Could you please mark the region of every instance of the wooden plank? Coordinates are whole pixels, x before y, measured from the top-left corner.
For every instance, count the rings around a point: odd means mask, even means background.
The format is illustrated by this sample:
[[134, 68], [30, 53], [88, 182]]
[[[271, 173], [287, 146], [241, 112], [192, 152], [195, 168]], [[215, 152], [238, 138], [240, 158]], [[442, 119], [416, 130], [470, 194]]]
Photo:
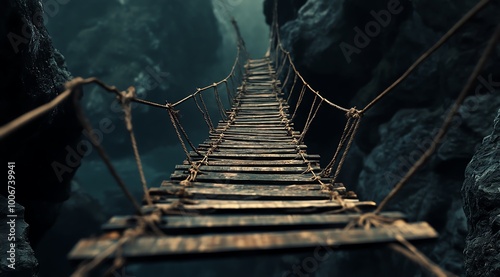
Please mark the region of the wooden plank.
[[[266, 191], [264, 190], [273, 191], [301, 191], [299, 192], [308, 191], [320, 191], [320, 185], [314, 181], [309, 184], [293, 185], [261, 185], [249, 183], [244, 185], [238, 184], [215, 183], [199, 182], [193, 181], [189, 187], [204, 188], [212, 188], [233, 190], [235, 191], [249, 189], [247, 190]], [[160, 188], [173, 189], [177, 189], [181, 186], [179, 181], [166, 180], [162, 182], [162, 183]], [[336, 183], [335, 185], [336, 189], [345, 190], [342, 184]]]
[[[276, 102], [276, 103], [271, 102], [259, 103], [253, 103], [245, 101], [240, 101], [240, 103], [239, 107], [272, 107], [274, 108], [279, 107], [280, 103]], [[287, 105], [283, 104], [281, 104], [285, 106]]]
[[[249, 185], [247, 184], [241, 185], [219, 184], [219, 186], [209, 186], [208, 184], [197, 182], [197, 184], [204, 184], [186, 187], [178, 185], [173, 185], [163, 186], [159, 188], [151, 188], [149, 193], [153, 196], [157, 196], [165, 198], [179, 198], [179, 193], [187, 193], [187, 197], [192, 199], [233, 200], [327, 200], [331, 198], [329, 192], [319, 190], [319, 185], [313, 190], [295, 190], [287, 189], [286, 185], [279, 186], [275, 185], [262, 185], [260, 190], [254, 189], [260, 185]], [[343, 195], [347, 196], [345, 187], [338, 187], [333, 189]], [[354, 196], [346, 199], [356, 199]], [[239, 186], [238, 189], [234, 189], [234, 186]], [[154, 198], [156, 201], [162, 198]], [[304, 186], [312, 186], [308, 184]]]
[[[225, 135], [223, 139], [225, 141], [246, 141], [251, 143], [254, 142], [271, 142], [288, 143], [292, 143], [292, 137], [297, 138], [300, 137], [296, 135], [280, 138], [279, 137], [273, 138], [265, 138], [253, 136], [247, 136], [241, 135], [243, 136], [229, 135]], [[219, 138], [220, 137], [216, 135], [212, 135], [208, 137], [211, 139], [215, 139], [215, 140]]]
[[[289, 166], [303, 165], [305, 164], [303, 160], [234, 160], [236, 159], [228, 160], [219, 160], [209, 159], [208, 163], [209, 165], [228, 166], [242, 165], [249, 166], [274, 166], [278, 167]], [[319, 160], [311, 160], [312, 165], [319, 165]], [[183, 164], [190, 164], [186, 161], [184, 161]]]
[[[286, 127], [287, 126], [282, 125], [274, 126], [264, 126], [261, 128], [253, 126], [240, 126], [237, 124], [231, 124], [228, 129], [230, 131], [254, 132], [273, 133], [283, 133], [283, 132], [287, 133], [288, 131]], [[216, 127], [216, 130], [222, 130], [226, 126], [224, 125]], [[297, 132], [299, 131], [294, 131]]]
[[[233, 140], [223, 141], [217, 144], [221, 145], [239, 145], [239, 144], [243, 145], [268, 146], [274, 146], [269, 148], [274, 149], [279, 148], [279, 146], [297, 146], [296, 142], [294, 142], [291, 137], [289, 141], [254, 141], [250, 140], [246, 141], [231, 141]], [[212, 144], [218, 141], [219, 141], [219, 137], [215, 138], [210, 138], [204, 141], [203, 144]]]
[[[245, 149], [216, 149], [215, 152], [234, 153], [242, 154], [243, 153], [248, 153], [250, 152], [256, 154], [292, 154], [297, 153], [297, 149], [251, 149], [253, 150]], [[204, 151], [206, 151], [210, 148], [199, 147], [198, 149], [203, 152]]]
[[[201, 173], [197, 175], [196, 181], [201, 182], [222, 182], [230, 184], [243, 184], [247, 183], [264, 184], [308, 184], [313, 182], [312, 174], [301, 175], [299, 174], [262, 174], [240, 173], [235, 173], [227, 172], [223, 173], [213, 172], [207, 172], [205, 173]], [[174, 171], [169, 177], [173, 180], [185, 180], [190, 174], [184, 173], [180, 173]], [[323, 182], [327, 182], [330, 180], [324, 179]]]
[[[286, 159], [297, 159], [302, 160], [301, 155], [295, 154], [268, 154], [266, 155], [260, 154], [244, 153], [240, 154], [230, 153], [218, 152], [220, 153], [214, 153], [209, 156], [209, 159], [215, 159], [213, 158], [222, 159], [248, 159], [257, 160]], [[320, 156], [315, 154], [306, 154], [304, 158], [313, 160], [316, 159], [320, 159]], [[199, 157], [195, 152], [191, 151], [190, 154], [193, 157]]]
[[[266, 130], [244, 129], [228, 128], [227, 130], [223, 130], [219, 128], [215, 130], [214, 134], [218, 134], [223, 133], [229, 135], [241, 135], [262, 136], [282, 137], [286, 137], [289, 135], [288, 131], [284, 130]], [[297, 135], [301, 133], [297, 131], [294, 131], [291, 133]]]
[[[417, 223], [399, 223], [381, 228], [344, 230], [334, 229], [327, 229], [303, 231], [292, 231], [234, 234], [210, 235], [212, 234], [198, 235], [172, 236], [156, 237], [139, 237], [131, 240], [123, 246], [120, 252], [120, 256], [128, 261], [151, 261], [153, 257], [157, 259], [175, 259], [211, 257], [225, 255], [233, 255], [237, 253], [244, 255], [266, 253], [290, 253], [294, 251], [314, 250], [319, 246], [340, 249], [383, 245], [390, 243], [397, 242], [396, 234], [410, 241], [415, 241], [433, 239], [437, 238], [438, 234], [430, 225], [424, 222]], [[92, 259], [104, 250], [112, 247], [117, 243], [117, 239], [104, 239], [85, 239], [80, 241], [69, 254], [69, 259], [73, 261], [80, 261]], [[109, 255], [108, 260], [115, 259], [114, 255]]]
[[[295, 167], [265, 167], [243, 166], [216, 166], [204, 165], [200, 167], [200, 171], [207, 172], [241, 172], [266, 174], [267, 173], [292, 173], [299, 174], [303, 172], [307, 169], [307, 166]], [[174, 169], [181, 170], [187, 170], [191, 167], [188, 165], [177, 165]], [[322, 169], [318, 166], [312, 168], [315, 170], [320, 170]]]
[[[276, 211], [280, 210], [292, 213], [292, 211], [309, 213], [312, 211], [324, 211], [340, 209], [343, 208], [341, 204], [334, 200], [309, 200], [305, 201], [289, 200], [285, 201], [273, 200], [266, 201], [254, 200], [220, 200], [200, 199], [194, 204], [185, 205], [181, 208], [186, 211], [200, 212], [204, 210], [206, 211], [224, 213], [234, 211], [232, 212], [244, 213], [244, 210], [248, 210], [255, 211], [259, 210], [270, 211]], [[362, 201], [351, 199], [344, 199], [345, 202], [357, 207], [372, 208], [376, 206], [376, 203], [372, 201]], [[170, 205], [178, 201], [175, 199], [166, 199], [155, 202], [155, 206], [162, 209], [168, 209], [172, 207]]]
[[[249, 215], [227, 216], [201, 216], [181, 217], [163, 216], [161, 222], [158, 227], [167, 234], [181, 234], [183, 235], [197, 233], [247, 232], [264, 231], [287, 231], [300, 229], [305, 230], [309, 229], [342, 228], [352, 221], [358, 219], [360, 214], [333, 214], [329, 215]], [[106, 231], [122, 231], [128, 228], [133, 228], [137, 226], [138, 216], [114, 216], [107, 223], [103, 224], [102, 229]], [[392, 219], [404, 219], [405, 215], [399, 212], [385, 212], [380, 215]]]
[[[256, 145], [250, 144], [227, 144], [223, 143], [218, 146], [219, 149], [228, 149], [226, 150], [235, 149], [288, 149], [295, 149], [299, 148], [303, 150], [307, 149], [307, 145], [299, 145], [297, 148], [297, 145], [287, 144], [254, 144]], [[213, 145], [211, 145], [207, 143], [203, 143], [199, 145], [199, 146], [203, 148], [209, 148]]]
[[279, 124], [281, 121], [280, 115], [279, 114], [265, 115], [254, 115], [248, 114], [250, 115], [237, 115], [236, 119], [235, 117], [235, 122], [254, 121], [258, 120], [272, 122], [276, 122]]

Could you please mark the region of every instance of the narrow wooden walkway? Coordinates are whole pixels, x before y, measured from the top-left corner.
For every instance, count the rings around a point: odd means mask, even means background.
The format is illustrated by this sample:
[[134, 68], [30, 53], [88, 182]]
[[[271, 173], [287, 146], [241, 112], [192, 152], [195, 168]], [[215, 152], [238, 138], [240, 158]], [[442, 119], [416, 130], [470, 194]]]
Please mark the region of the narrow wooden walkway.
[[[129, 261], [138, 260], [191, 258], [224, 254], [274, 252], [313, 249], [319, 245], [343, 248], [378, 245], [394, 241], [397, 233], [408, 240], [424, 240], [437, 237], [436, 233], [426, 222], [410, 223], [403, 222], [382, 228], [343, 230], [345, 226], [358, 215], [351, 213], [331, 214], [347, 205], [355, 206], [365, 211], [373, 209], [377, 203], [370, 201], [360, 201], [341, 184], [330, 184], [330, 191], [322, 191], [319, 183], [310, 171], [321, 172], [319, 155], [307, 153], [307, 145], [297, 143], [301, 133], [294, 130], [288, 111], [288, 105], [280, 90], [281, 86], [268, 59], [248, 61], [245, 78], [226, 120], [221, 122], [208, 140], [199, 145], [198, 152], [204, 155], [208, 152], [208, 164], [202, 164], [194, 180], [188, 187], [180, 184], [192, 174], [192, 165], [187, 161], [177, 166], [170, 179], [157, 188], [150, 189], [156, 209], [167, 211], [161, 217], [159, 227], [166, 235], [160, 236], [144, 234], [123, 245], [120, 255]], [[116, 244], [124, 231], [137, 227], [138, 221], [137, 216], [116, 216], [103, 226], [103, 237], [81, 240], [69, 255], [70, 259], [78, 261], [91, 259]], [[331, 199], [333, 191], [340, 193], [345, 202], [341, 203]], [[384, 216], [403, 219], [405, 215], [395, 212], [387, 212]], [[190, 155], [193, 162], [203, 160], [203, 156], [193, 151]], [[145, 214], [151, 211], [151, 207], [144, 207]], [[321, 180], [327, 184], [330, 180]]]

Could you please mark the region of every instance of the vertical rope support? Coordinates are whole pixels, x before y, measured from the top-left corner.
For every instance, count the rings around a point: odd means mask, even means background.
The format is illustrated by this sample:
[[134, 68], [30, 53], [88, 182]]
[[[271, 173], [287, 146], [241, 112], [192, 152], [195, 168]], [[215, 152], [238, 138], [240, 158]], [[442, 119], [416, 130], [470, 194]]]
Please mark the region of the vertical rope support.
[[340, 160], [338, 165], [334, 176], [332, 179], [332, 183], [335, 183], [340, 172], [351, 147], [357, 132], [361, 121], [361, 117], [356, 117], [354, 123], [353, 122], [354, 128], [352, 132], [347, 145]]
[[277, 71], [276, 74], [278, 76], [280, 76], [286, 64], [286, 60], [287, 54], [284, 52], [282, 52], [282, 56], [280, 60], [281, 62], [280, 66], [279, 66]]
[[288, 94], [287, 101], [287, 103], [290, 103], [290, 100], [292, 96], [295, 89], [296, 83], [297, 83], [298, 75], [295, 74], [295, 71], [294, 73], [294, 77], [295, 75], [294, 80], [292, 86]]
[[229, 85], [227, 80], [225, 80], [224, 83], [226, 88], [226, 92], [228, 100], [229, 105], [231, 105], [231, 103], [232, 103], [234, 99], [234, 94], [233, 96], [231, 89], [230, 91]]
[[208, 109], [203, 97], [202, 94], [199, 94], [200, 101], [202, 104], [203, 109], [205, 110], [205, 114], [206, 114], [210, 125], [210, 129], [213, 131], [215, 128]]
[[199, 96], [194, 96], [193, 99], [195, 103], [195, 104], [202, 115], [204, 119], [204, 120], [207, 125], [209, 129], [209, 131], [211, 134], [214, 130], [213, 126], [209, 117], [201, 107], [199, 103], [197, 97]]
[[[316, 107], [317, 108], [313, 108], [315, 107], [318, 96], [315, 96], [314, 100], [309, 113], [308, 118], [303, 131], [299, 140], [299, 143], [302, 143], [305, 137], [305, 136], [309, 130], [312, 123], [316, 117], [317, 114], [323, 102], [323, 101], [321, 98], [320, 100]], [[314, 109], [314, 114], [313, 112]]]
[[73, 101], [78, 119], [84, 128], [90, 135], [90, 140], [93, 145], [97, 150], [103, 161], [106, 165], [111, 174], [127, 198], [132, 204], [135, 210], [138, 215], [143, 215], [142, 211], [140, 206], [132, 195], [114, 167], [104, 149], [100, 144], [95, 138], [93, 129], [85, 116], [83, 111], [78, 102], [81, 92], [81, 88], [77, 88], [77, 93], [75, 93], [73, 97]]
[[173, 106], [167, 106], [167, 110], [169, 114], [170, 119], [175, 131], [179, 141], [185, 153], [187, 161], [191, 164], [192, 164], [192, 160], [185, 144], [179, 131], [178, 127], [176, 123], [175, 116], [175, 112], [172, 107]]
[[291, 66], [289, 64], [287, 74], [284, 81], [282, 85], [282, 88], [286, 88], [287, 85], [290, 77], [291, 70]]
[[221, 100], [220, 95], [218, 91], [217, 84], [214, 84], [214, 87], [213, 87], [217, 105], [222, 119], [225, 120], [227, 117], [224, 107]]
[[338, 155], [343, 147], [345, 143], [345, 142], [352, 132], [354, 128], [354, 126], [352, 123], [352, 118], [348, 117], [344, 130], [336, 150], [331, 160], [327, 166], [325, 168], [321, 174], [322, 177], [330, 177], [331, 175], [331, 171], [336, 162]]
[[290, 120], [291, 121], [293, 121], [295, 118], [297, 114], [297, 112], [301, 103], [303, 99], [303, 97], [307, 88], [304, 84], [301, 90], [301, 94], [300, 92], [299, 98], [296, 104], [296, 106], [294, 110], [294, 112]]
[[178, 127], [185, 139], [188, 143], [193, 151], [200, 156], [202, 156], [201, 154], [194, 145], [190, 139], [187, 133], [180, 122], [179, 118], [178, 117], [178, 111], [174, 111], [173, 113], [174, 119]]
[[131, 104], [130, 100], [135, 96], [135, 90], [132, 86], [126, 91], [128, 92], [123, 92], [119, 98], [124, 114], [126, 128], [129, 133], [134, 154], [136, 163], [139, 173], [143, 191], [144, 193], [146, 202], [148, 206], [153, 205], [152, 201], [147, 184], [142, 164], [141, 158], [139, 152], [135, 135], [133, 130], [132, 119]]

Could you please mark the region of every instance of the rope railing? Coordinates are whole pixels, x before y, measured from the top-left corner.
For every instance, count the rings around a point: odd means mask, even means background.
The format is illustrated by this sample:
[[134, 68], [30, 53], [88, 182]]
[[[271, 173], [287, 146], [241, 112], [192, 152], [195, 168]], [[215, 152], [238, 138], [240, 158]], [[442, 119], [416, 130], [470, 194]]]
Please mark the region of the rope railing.
[[[278, 0], [275, 1], [269, 51], [269, 56], [275, 44], [273, 60], [279, 72], [278, 77], [282, 72], [285, 64], [290, 64], [283, 87], [285, 88], [290, 77], [291, 68], [295, 75], [291, 90], [289, 92], [288, 99], [289, 103], [298, 79], [302, 82], [303, 86], [297, 101], [294, 117], [304, 97], [305, 87], [316, 95], [315, 96], [303, 131], [307, 131], [310, 126], [311, 113], [318, 97], [323, 101], [336, 109], [346, 112], [347, 120], [342, 136], [331, 161], [319, 176], [324, 177], [329, 177], [333, 168], [342, 149], [344, 149], [331, 183], [334, 183], [339, 175], [340, 171], [359, 128], [362, 116], [397, 87], [403, 81], [421, 64], [455, 34], [463, 26], [488, 4], [491, 0], [481, 0], [473, 7], [447, 32], [429, 49], [423, 54], [393, 83], [378, 95], [361, 110], [355, 108], [347, 109], [335, 104], [322, 96], [319, 92], [314, 90], [304, 79], [293, 62], [292, 56], [283, 46], [280, 36], [280, 28], [278, 22]], [[485, 64], [487, 59], [494, 50], [500, 35], [500, 24], [492, 36], [487, 46], [463, 89], [458, 96], [431, 145], [383, 200], [373, 213], [362, 213], [354, 207], [344, 207], [341, 211], [355, 211], [360, 214], [359, 218], [350, 223], [346, 228], [358, 227], [369, 228], [373, 226], [381, 226], [394, 223], [393, 221], [378, 215], [387, 204], [404, 186], [416, 172], [431, 156], [446, 134], [454, 117], [468, 93], [471, 89]], [[391, 249], [401, 254], [436, 276], [456, 276], [441, 269], [421, 253], [411, 244], [403, 238], [398, 237], [399, 244], [390, 244]], [[337, 202], [342, 203], [342, 197], [337, 195]], [[280, 59], [280, 52], [286, 57]], [[312, 171], [314, 178], [318, 179], [316, 174]], [[322, 189], [325, 184], [321, 183]]]
[[[180, 185], [188, 185], [195, 180], [200, 171], [200, 167], [207, 164], [210, 156], [224, 139], [224, 133], [234, 121], [236, 113], [233, 109], [229, 114], [225, 108], [220, 94], [225, 91], [229, 104], [236, 99], [242, 90], [235, 86], [235, 79], [243, 78], [244, 62], [250, 58], [236, 21], [232, 17], [231, 21], [237, 37], [237, 53], [229, 74], [221, 80], [201, 88], [197, 88], [195, 92], [173, 103], [160, 104], [143, 99], [137, 98], [133, 87], [123, 92], [113, 86], [109, 86], [95, 77], [85, 79], [77, 77], [65, 84], [65, 90], [52, 100], [28, 112], [0, 127], [0, 140], [4, 139], [32, 121], [46, 114], [72, 97], [77, 117], [84, 128], [91, 134], [93, 130], [80, 105], [79, 98], [85, 85], [94, 84], [115, 95], [123, 107], [126, 128], [129, 133], [146, 203], [152, 205], [152, 200], [147, 185], [132, 123], [131, 101], [137, 103], [166, 110], [190, 165], [189, 175]], [[289, 132], [292, 130], [291, 123], [297, 115], [306, 93], [312, 93], [314, 98], [301, 136], [293, 141], [297, 144], [297, 153], [308, 166], [306, 172], [312, 174], [312, 179], [320, 183], [323, 190], [331, 187], [324, 183], [322, 178], [331, 178], [332, 184], [337, 180], [360, 125], [362, 116], [392, 91], [420, 65], [447, 41], [463, 26], [488, 4], [491, 0], [481, 0], [468, 12], [435, 44], [421, 56], [392, 84], [362, 109], [346, 108], [336, 104], [325, 97], [308, 83], [295, 65], [291, 53], [284, 48], [280, 37], [278, 19], [277, 0], [274, 8], [269, 50], [266, 56], [274, 65], [276, 80], [286, 72], [282, 88], [286, 89], [289, 83], [293, 79], [287, 98], [289, 104], [295, 88], [301, 88], [291, 120], [287, 118], [282, 102], [280, 102], [280, 114]], [[323, 104], [326, 104], [346, 114], [346, 124], [338, 145], [331, 161], [321, 173], [315, 173], [311, 162], [307, 160], [305, 152], [299, 148]], [[361, 227], [380, 226], [394, 223], [378, 215], [387, 204], [404, 186], [416, 172], [431, 156], [448, 131], [451, 122], [484, 66], [488, 58], [494, 50], [500, 35], [500, 24], [495, 31], [477, 64], [445, 119], [431, 146], [398, 183], [376, 209], [373, 213], [363, 214], [348, 227]], [[226, 123], [219, 131], [215, 140], [204, 153], [200, 153], [193, 144], [181, 123], [175, 108], [190, 100], [194, 102], [206, 123], [211, 133], [215, 133], [214, 123], [202, 94], [212, 90], [220, 116]], [[104, 149], [92, 135], [90, 139], [113, 177], [126, 197], [131, 203], [138, 215], [144, 216], [142, 209], [130, 192], [112, 164]], [[439, 272], [434, 265], [404, 241], [391, 248], [434, 272]], [[146, 225], [157, 234], [162, 234], [153, 221], [146, 221]], [[187, 148], [187, 143], [200, 159], [194, 162]], [[343, 202], [342, 196], [332, 194], [335, 201]], [[356, 207], [346, 207], [342, 211], [356, 210]], [[333, 178], [331, 175], [336, 164]], [[218, 88], [225, 85], [225, 89]]]

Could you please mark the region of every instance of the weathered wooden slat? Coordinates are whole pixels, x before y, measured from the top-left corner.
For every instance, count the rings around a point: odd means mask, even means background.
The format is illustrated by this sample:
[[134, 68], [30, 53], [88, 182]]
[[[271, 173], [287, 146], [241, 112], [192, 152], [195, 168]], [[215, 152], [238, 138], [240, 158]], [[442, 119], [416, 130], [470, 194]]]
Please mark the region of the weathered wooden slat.
[[[305, 230], [311, 229], [342, 228], [352, 221], [359, 218], [359, 214], [329, 214], [325, 215], [274, 215], [270, 216], [264, 215], [210, 216], [173, 217], [166, 216], [162, 217], [162, 223], [158, 225], [160, 229], [168, 234], [182, 234], [226, 232], [231, 232], [280, 231], [288, 231], [300, 229]], [[115, 216], [103, 225], [102, 229], [106, 231], [121, 231], [127, 228], [133, 228], [137, 226], [138, 216]], [[405, 218], [404, 214], [397, 212], [384, 212], [379, 215], [396, 220]]]
[[[283, 214], [307, 214], [339, 210], [343, 208], [341, 205], [333, 201], [318, 200], [298, 201], [275, 201], [271, 200], [267, 201], [262, 200], [258, 201], [248, 200], [196, 200], [196, 204], [183, 205], [180, 209], [186, 213], [207, 214]], [[177, 199], [161, 199], [155, 202], [155, 207], [164, 210], [172, 209], [173, 203], [178, 210]], [[347, 199], [345, 201], [356, 207], [365, 210], [375, 208], [376, 204], [370, 201], [360, 201]], [[151, 209], [144, 206], [144, 213]]]
[[[288, 186], [264, 185], [235, 185], [219, 184], [219, 186], [210, 186], [204, 183], [196, 182], [203, 185], [195, 185], [187, 187], [176, 185], [163, 186], [159, 188], [151, 188], [149, 193], [153, 196], [158, 196], [166, 198], [179, 198], [179, 193], [183, 192], [184, 197], [195, 199], [230, 200], [327, 200], [331, 198], [330, 192], [318, 190], [294, 190], [286, 189]], [[336, 187], [334, 190], [347, 196], [345, 187]], [[346, 199], [357, 199], [354, 197], [346, 197]], [[262, 190], [255, 190], [256, 186]], [[235, 189], [234, 186], [241, 186]], [[312, 186], [308, 184], [304, 186]]]
[[274, 121], [279, 123], [281, 119], [281, 115], [279, 113], [277, 114], [268, 115], [252, 114], [237, 113], [237, 115], [234, 121], [254, 121], [258, 119], [260, 120], [267, 121]]
[[[253, 150], [245, 149], [216, 149], [215, 152], [234, 153], [242, 154], [246, 153], [263, 154], [292, 154], [297, 153], [297, 149], [251, 149]], [[197, 148], [201, 151], [206, 151], [209, 149], [207, 148], [199, 147], [201, 148]]]
[[[215, 183], [200, 182], [194, 181], [188, 187], [205, 188], [212, 188], [229, 189], [237, 191], [246, 189], [251, 190], [260, 191], [258, 190], [268, 191], [266, 190], [273, 191], [321, 191], [319, 183], [311, 182], [310, 184], [292, 185], [261, 185], [249, 183], [247, 184], [237, 184]], [[161, 183], [161, 188], [176, 189], [180, 187], [180, 182], [178, 181], [166, 180]], [[336, 189], [341, 190], [345, 190], [342, 184], [335, 184]]]
[[[218, 134], [223, 133], [229, 135], [248, 135], [255, 136], [257, 135], [277, 137], [287, 137], [289, 133], [285, 130], [266, 130], [268, 131], [263, 130], [261, 131], [253, 129], [242, 129], [230, 128], [226, 130], [218, 129], [215, 130], [215, 134]], [[293, 131], [292, 134], [297, 135], [301, 133], [297, 131]]]
[[[242, 172], [240, 173], [249, 172], [258, 173], [262, 174], [275, 173], [293, 173], [300, 174], [306, 170], [307, 170], [307, 166], [295, 167], [262, 167], [246, 166], [248, 167], [242, 166], [218, 166], [202, 165], [200, 168], [201, 171], [208, 172]], [[191, 167], [188, 165], [177, 165], [174, 169], [181, 170], [187, 170]], [[319, 166], [317, 166], [312, 169], [317, 170], [321, 170]]]
[[[229, 125], [229, 129], [234, 130], [246, 130], [267, 132], [272, 131], [288, 131], [286, 124], [281, 123], [281, 120], [280, 123], [275, 125], [263, 124], [258, 124], [258, 122], [247, 124], [237, 123], [233, 123]], [[223, 127], [227, 125], [228, 124], [225, 125], [221, 123], [217, 128], [218, 130], [223, 129]], [[292, 128], [291, 125], [290, 128]]]
[[[399, 223], [382, 228], [345, 230], [331, 229], [300, 231], [293, 231], [240, 234], [167, 236], [161, 237], [141, 237], [131, 240], [123, 246], [120, 252], [120, 257], [127, 259], [127, 261], [148, 260], [152, 258], [174, 259], [202, 257], [211, 257], [223, 255], [268, 253], [289, 253], [293, 251], [319, 249], [324, 252], [326, 247], [330, 248], [341, 249], [352, 247], [387, 244], [393, 242], [397, 242], [396, 234], [409, 241], [433, 239], [438, 237], [437, 232], [425, 222], [416, 223]], [[69, 260], [80, 261], [91, 259], [117, 243], [117, 239], [83, 239], [72, 250], [69, 255]], [[107, 259], [114, 259], [115, 255], [110, 255]]]
[[[263, 160], [267, 160], [276, 159], [280, 160], [285, 159], [298, 159], [302, 160], [301, 155], [295, 154], [268, 154], [266, 155], [260, 154], [244, 153], [240, 154], [228, 153], [218, 152], [220, 153], [214, 153], [209, 156], [209, 160], [211, 157], [212, 159], [217, 158], [222, 159], [242, 159]], [[306, 154], [304, 158], [313, 160], [316, 159], [320, 159], [320, 156], [315, 154]], [[200, 157], [194, 152], [190, 152], [190, 155], [194, 157]]]
[[[305, 184], [313, 182], [312, 174], [275, 174], [261, 174], [225, 172], [224, 173], [216, 172], [205, 172], [197, 176], [196, 180], [202, 182], [222, 182], [234, 184], [250, 183], [263, 184]], [[173, 180], [184, 180], [190, 175], [186, 173], [178, 174], [175, 172], [169, 177]], [[330, 180], [325, 179], [324, 182], [328, 182]]]
[[[211, 165], [228, 166], [226, 165], [233, 166], [239, 165], [250, 166], [274, 166], [278, 167], [289, 166], [303, 165], [305, 164], [303, 160], [237, 160], [233, 159], [229, 160], [223, 160], [209, 159], [208, 164]], [[312, 165], [319, 165], [319, 160], [311, 160]], [[186, 161], [184, 161], [183, 164], [190, 164]]]
[[[232, 135], [225, 135], [223, 139], [225, 141], [238, 141], [259, 142], [281, 142], [283, 143], [292, 142], [292, 137], [292, 136], [280, 138], [278, 137], [272, 138], [268, 138], [252, 136], [248, 136], [244, 135], [240, 136]], [[220, 137], [217, 135], [212, 135], [208, 137], [216, 140]], [[298, 138], [298, 137], [299, 136], [295, 135], [293, 137]]]
[[[226, 144], [224, 143], [219, 145], [218, 146], [219, 149], [229, 149], [227, 150], [234, 149], [240, 150], [251, 149], [297, 149], [297, 146], [298, 145], [286, 144]], [[209, 148], [213, 146], [208, 143], [203, 143], [198, 146], [201, 148]], [[302, 150], [308, 149], [306, 145], [299, 145], [298, 147]]]
[[[253, 103], [245, 101], [240, 101], [240, 103], [239, 107], [272, 107], [274, 108], [279, 107], [280, 103], [276, 102], [277, 103], [270, 102], [272, 103], [267, 102], [263, 103]], [[281, 104], [284, 106], [288, 106], [289, 105]]]

